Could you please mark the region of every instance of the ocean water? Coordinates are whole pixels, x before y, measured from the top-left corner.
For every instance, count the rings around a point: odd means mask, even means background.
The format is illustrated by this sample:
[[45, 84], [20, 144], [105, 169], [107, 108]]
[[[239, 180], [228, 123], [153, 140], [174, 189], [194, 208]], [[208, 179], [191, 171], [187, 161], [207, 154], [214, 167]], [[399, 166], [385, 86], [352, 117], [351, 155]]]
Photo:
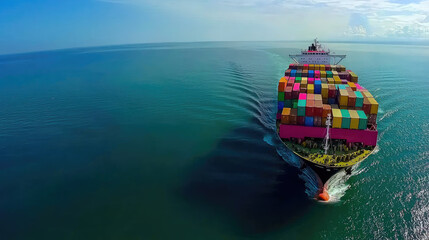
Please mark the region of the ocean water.
[[304, 42], [221, 42], [217, 43], [177, 43], [133, 45], [63, 50], [0, 56], [0, 239], [407, 239], [429, 239], [429, 83], [428, 78], [429, 46], [337, 43], [326, 44], [335, 52], [348, 54], [342, 64], [358, 74], [360, 83], [371, 91], [380, 105], [378, 121], [379, 145], [377, 152], [355, 168], [351, 176], [337, 174], [327, 185], [333, 200], [326, 204], [312, 199], [319, 183], [310, 169], [299, 170], [299, 160], [282, 145], [275, 133], [275, 120], [277, 84], [290, 60], [287, 55], [307, 46]]

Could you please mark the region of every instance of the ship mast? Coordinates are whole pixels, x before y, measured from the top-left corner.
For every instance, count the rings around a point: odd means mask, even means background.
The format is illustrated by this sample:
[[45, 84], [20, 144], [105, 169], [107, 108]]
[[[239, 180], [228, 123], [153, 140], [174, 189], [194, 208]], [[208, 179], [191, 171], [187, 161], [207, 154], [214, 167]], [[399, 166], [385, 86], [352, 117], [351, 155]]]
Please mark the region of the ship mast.
[[324, 147], [323, 147], [325, 151], [325, 155], [327, 155], [329, 148], [329, 140], [330, 138], [329, 131], [331, 123], [331, 114], [328, 114], [326, 122], [326, 126], [327, 130], [326, 135], [324, 139]]

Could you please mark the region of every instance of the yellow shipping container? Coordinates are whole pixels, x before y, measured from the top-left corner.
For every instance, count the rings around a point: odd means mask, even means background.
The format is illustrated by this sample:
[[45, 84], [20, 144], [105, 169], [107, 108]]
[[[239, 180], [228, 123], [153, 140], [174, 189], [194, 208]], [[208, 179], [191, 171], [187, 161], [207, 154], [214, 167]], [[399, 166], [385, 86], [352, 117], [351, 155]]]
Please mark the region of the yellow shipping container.
[[311, 70], [315, 70], [315, 65], [313, 64], [309, 64], [309, 68], [307, 69]]
[[358, 129], [359, 127], [359, 116], [356, 110], [349, 110], [349, 112], [351, 120], [350, 125], [350, 129]]
[[301, 83], [305, 80], [306, 81], [309, 79], [306, 77], [302, 77], [301, 79]]
[[368, 98], [368, 100], [371, 104], [371, 107], [370, 114], [377, 114], [378, 112], [378, 105], [379, 105], [377, 101], [373, 98]]
[[347, 90], [343, 89], [340, 89], [339, 94], [339, 105], [342, 106], [347, 106], [348, 104], [348, 94]]
[[356, 87], [355, 83], [351, 82], [346, 83], [348, 84], [353, 91], [356, 91]]
[[366, 90], [367, 91], [363, 91], [361, 92], [365, 97], [369, 98], [373, 98], [373, 96], [370, 92]]
[[320, 70], [320, 65], [319, 64], [315, 64], [315, 70]]
[[321, 64], [319, 68], [320, 68], [320, 71], [325, 71], [325, 65], [323, 64]]
[[334, 70], [335, 71], [332, 71], [333, 76], [338, 76], [338, 72]]
[[326, 78], [326, 71], [320, 71], [320, 77], [322, 78]]
[[333, 76], [334, 82], [336, 84], [341, 84], [342, 82], [339, 76]]
[[341, 110], [337, 109], [332, 109], [333, 118], [333, 122], [332, 127], [335, 128], [341, 128], [342, 120]]
[[327, 78], [328, 84], [334, 84], [335, 82], [333, 78]]
[[328, 84], [324, 83], [320, 84], [322, 85], [322, 91], [321, 89], [322, 95], [323, 98], [328, 98]]
[[314, 84], [308, 84], [307, 87], [307, 94], [314, 94]]

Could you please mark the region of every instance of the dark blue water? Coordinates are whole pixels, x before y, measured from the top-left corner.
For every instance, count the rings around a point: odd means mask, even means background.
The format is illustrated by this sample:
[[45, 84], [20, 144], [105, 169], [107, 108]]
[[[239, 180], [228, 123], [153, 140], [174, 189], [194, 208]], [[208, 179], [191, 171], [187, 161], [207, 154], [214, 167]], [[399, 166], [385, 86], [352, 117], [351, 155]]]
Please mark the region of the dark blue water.
[[279, 141], [275, 132], [275, 120], [277, 84], [290, 60], [287, 55], [299, 51], [306, 43], [269, 42], [150, 44], [78, 49], [0, 56], [0, 233], [3, 239], [290, 239], [298, 238], [329, 239], [424, 239], [429, 237], [429, 128], [427, 67], [429, 63], [429, 47], [408, 45], [354, 44], [331, 43], [329, 49], [349, 55], [342, 63], [359, 75], [360, 83], [371, 91], [379, 103], [379, 150], [354, 169], [352, 176], [337, 175], [330, 181], [328, 190], [334, 199], [328, 203], [319, 203], [312, 198], [318, 186], [317, 179], [310, 170], [299, 171], [299, 161]]

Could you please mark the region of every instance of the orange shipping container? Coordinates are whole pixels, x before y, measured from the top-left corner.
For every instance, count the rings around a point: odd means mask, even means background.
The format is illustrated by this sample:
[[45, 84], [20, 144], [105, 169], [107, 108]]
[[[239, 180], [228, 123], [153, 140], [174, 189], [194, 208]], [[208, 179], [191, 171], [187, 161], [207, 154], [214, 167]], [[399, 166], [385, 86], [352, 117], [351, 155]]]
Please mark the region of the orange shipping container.
[[290, 120], [291, 108], [283, 108], [282, 114], [281, 117], [281, 123], [284, 124], [289, 124], [290, 122]]

